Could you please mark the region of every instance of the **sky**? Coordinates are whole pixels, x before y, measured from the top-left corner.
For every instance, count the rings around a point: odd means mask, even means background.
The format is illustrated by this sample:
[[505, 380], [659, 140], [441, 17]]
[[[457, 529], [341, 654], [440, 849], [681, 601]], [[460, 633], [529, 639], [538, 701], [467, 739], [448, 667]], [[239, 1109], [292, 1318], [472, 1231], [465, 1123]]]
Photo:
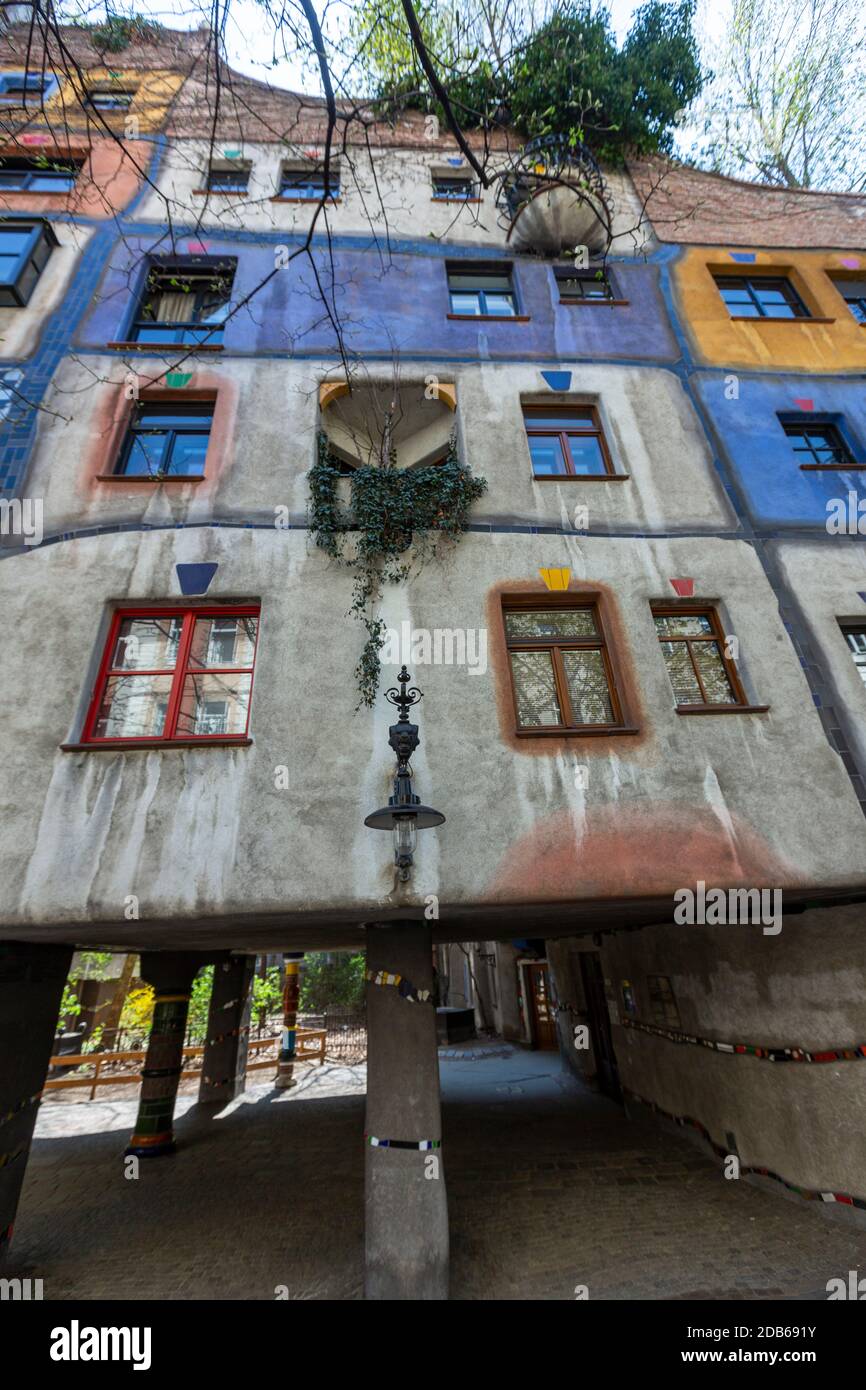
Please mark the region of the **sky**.
[[[230, 0], [225, 39], [228, 60], [235, 70], [282, 87], [313, 93], [320, 91], [315, 71], [297, 60], [273, 62], [273, 27], [257, 0]], [[118, 12], [133, 12], [154, 18], [172, 28], [196, 28], [212, 11], [208, 0], [133, 0], [115, 0], [111, 7]], [[699, 0], [697, 28], [708, 53], [717, 50], [733, 0]], [[626, 35], [640, 0], [612, 0], [609, 6], [613, 26], [620, 43]], [[313, 0], [319, 17], [326, 10], [334, 33], [345, 27], [352, 0]], [[98, 18], [105, 6], [86, 0], [79, 1], [89, 20]], [[271, 0], [276, 8], [281, 0]]]

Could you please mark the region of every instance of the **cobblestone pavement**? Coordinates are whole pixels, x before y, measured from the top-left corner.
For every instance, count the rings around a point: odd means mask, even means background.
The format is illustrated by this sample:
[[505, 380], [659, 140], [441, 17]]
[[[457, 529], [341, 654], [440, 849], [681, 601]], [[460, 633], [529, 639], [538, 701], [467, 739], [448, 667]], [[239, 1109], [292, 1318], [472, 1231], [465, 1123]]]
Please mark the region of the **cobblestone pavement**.
[[[717, 1162], [646, 1121], [628, 1121], [619, 1108], [562, 1075], [558, 1056], [500, 1048], [442, 1057], [444, 1163], [451, 1221], [453, 1299], [574, 1299], [576, 1286], [586, 1285], [590, 1299], [761, 1298], [824, 1298], [827, 1279], [866, 1268], [866, 1233], [831, 1221], [821, 1210], [722, 1176]], [[16, 1230], [11, 1273], [43, 1277], [45, 1298], [273, 1299], [282, 1285], [290, 1299], [353, 1299], [362, 1296], [364, 1068], [328, 1066], [303, 1072], [300, 1086], [288, 1094], [259, 1083], [218, 1116], [185, 1094], [178, 1102], [178, 1154], [141, 1163], [138, 1180], [124, 1179], [122, 1153], [136, 1110], [131, 1099], [43, 1103]]]

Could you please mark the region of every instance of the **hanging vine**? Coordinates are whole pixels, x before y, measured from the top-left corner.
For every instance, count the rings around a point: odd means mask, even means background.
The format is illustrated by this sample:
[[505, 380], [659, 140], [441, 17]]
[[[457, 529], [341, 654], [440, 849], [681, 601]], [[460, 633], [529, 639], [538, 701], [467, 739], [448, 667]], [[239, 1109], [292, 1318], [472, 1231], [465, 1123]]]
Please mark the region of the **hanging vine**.
[[[382, 464], [359, 466], [352, 471], [350, 510], [340, 507], [337, 489], [342, 473], [324, 432], [318, 437], [318, 456], [310, 476], [311, 532], [318, 547], [355, 572], [352, 603], [349, 612], [363, 624], [367, 637], [354, 673], [359, 694], [358, 706], [373, 706], [381, 674], [380, 653], [386, 639], [386, 624], [374, 610], [384, 584], [404, 583], [415, 566], [435, 556], [442, 544], [455, 543], [467, 528], [470, 508], [487, 490], [487, 480], [475, 477], [458, 459], [453, 435], [447, 456], [443, 462], [406, 469], [397, 468], [395, 451], [388, 448]], [[355, 540], [351, 549], [345, 545], [350, 533]]]

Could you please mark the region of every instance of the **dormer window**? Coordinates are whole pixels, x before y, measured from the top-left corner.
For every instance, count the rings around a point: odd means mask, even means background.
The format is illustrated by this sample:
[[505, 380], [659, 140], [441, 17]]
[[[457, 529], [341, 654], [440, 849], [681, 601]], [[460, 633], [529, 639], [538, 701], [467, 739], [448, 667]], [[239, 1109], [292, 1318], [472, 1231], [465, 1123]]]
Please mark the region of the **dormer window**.
[[129, 109], [136, 93], [128, 89], [106, 88], [89, 89], [86, 94], [86, 101], [93, 109], [102, 112], [124, 111]]
[[213, 258], [198, 258], [194, 260], [155, 265], [149, 270], [145, 289], [132, 330], [132, 341], [157, 343], [221, 345], [223, 337], [222, 325], [230, 311], [230, 298], [236, 264], [234, 260], [219, 261]]
[[17, 72], [0, 73], [0, 105], [37, 105], [57, 89], [58, 83], [54, 77], [46, 74]]

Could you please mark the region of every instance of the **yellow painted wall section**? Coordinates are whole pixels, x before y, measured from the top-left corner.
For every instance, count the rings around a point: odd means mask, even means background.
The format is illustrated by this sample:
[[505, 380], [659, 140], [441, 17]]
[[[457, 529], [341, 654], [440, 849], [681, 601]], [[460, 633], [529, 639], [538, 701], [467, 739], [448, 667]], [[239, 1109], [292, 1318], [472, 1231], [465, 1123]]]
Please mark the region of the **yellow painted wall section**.
[[[87, 128], [94, 132], [107, 129], [123, 134], [129, 117], [136, 119], [137, 127], [128, 131], [128, 138], [161, 130], [165, 123], [170, 106], [185, 78], [184, 74], [166, 70], [118, 69], [103, 67], [87, 69], [83, 81], [57, 74], [60, 84], [58, 90], [45, 100], [43, 111], [30, 122], [28, 129], [50, 129], [56, 134], [65, 127], [75, 131]], [[86, 91], [94, 88], [135, 92], [130, 107], [125, 110], [98, 112], [81, 106]]]
[[[833, 279], [866, 279], [866, 255], [848, 251], [746, 250], [737, 247], [737, 255], [754, 254], [754, 263], [735, 259], [728, 248], [695, 247], [685, 250], [672, 269], [672, 283], [677, 305], [697, 358], [708, 364], [773, 371], [778, 370], [837, 373], [866, 371], [866, 326], [859, 325]], [[812, 319], [732, 319], [713, 278], [717, 273], [729, 276], [783, 276], [788, 279], [808, 309]]]

